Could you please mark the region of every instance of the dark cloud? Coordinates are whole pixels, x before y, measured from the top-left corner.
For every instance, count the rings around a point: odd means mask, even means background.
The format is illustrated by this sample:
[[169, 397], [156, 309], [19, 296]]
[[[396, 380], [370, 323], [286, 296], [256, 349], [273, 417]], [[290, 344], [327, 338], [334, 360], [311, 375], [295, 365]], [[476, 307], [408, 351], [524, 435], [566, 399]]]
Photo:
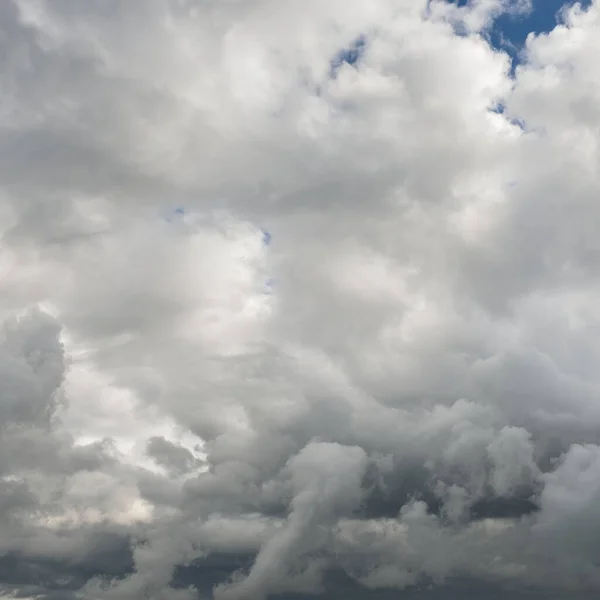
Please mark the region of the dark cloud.
[[149, 439], [147, 445], [147, 452], [158, 464], [173, 472], [180, 474], [187, 473], [198, 468], [203, 464], [189, 450], [180, 445], [171, 442], [160, 436], [156, 436]]

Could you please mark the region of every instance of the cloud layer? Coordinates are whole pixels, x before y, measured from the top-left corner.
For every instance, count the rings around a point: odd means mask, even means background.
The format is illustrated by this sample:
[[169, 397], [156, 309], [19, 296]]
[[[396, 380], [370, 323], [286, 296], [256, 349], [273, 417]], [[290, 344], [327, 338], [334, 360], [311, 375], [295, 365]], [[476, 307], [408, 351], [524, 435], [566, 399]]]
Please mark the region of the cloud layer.
[[313, 597], [409, 598], [427, 588], [431, 598], [452, 598], [470, 588], [491, 598], [522, 593], [590, 598], [600, 590], [600, 405], [599, 401], [600, 181], [600, 4], [570, 8], [552, 33], [529, 37], [521, 63], [513, 73], [508, 55], [491, 47], [487, 32], [498, 14], [527, 9], [527, 3], [479, 0], [460, 6], [438, 0], [144, 1], [17, 0], [0, 3], [0, 234], [0, 594], [50, 599], [253, 600]]

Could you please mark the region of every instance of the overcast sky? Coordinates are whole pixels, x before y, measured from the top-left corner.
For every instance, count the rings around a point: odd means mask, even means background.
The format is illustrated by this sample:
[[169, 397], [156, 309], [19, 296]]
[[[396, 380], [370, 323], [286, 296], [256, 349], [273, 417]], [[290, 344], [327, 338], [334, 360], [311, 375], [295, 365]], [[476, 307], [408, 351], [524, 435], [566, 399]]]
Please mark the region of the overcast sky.
[[555, 0], [432, 0], [2, 0], [0, 4], [0, 565], [0, 597], [48, 600], [332, 600], [597, 599], [600, 584], [600, 0], [563, 9]]

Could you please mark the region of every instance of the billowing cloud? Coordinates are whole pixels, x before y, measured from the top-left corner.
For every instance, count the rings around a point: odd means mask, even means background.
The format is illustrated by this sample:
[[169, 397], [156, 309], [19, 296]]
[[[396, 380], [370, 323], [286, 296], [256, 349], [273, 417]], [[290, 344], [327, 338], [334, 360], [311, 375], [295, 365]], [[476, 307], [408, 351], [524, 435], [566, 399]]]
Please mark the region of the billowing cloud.
[[599, 198], [600, 3], [570, 7], [552, 32], [529, 36], [518, 65], [490, 43], [490, 30], [499, 14], [528, 12], [530, 2], [425, 0], [147, 1], [11, 0], [0, 4], [0, 236], [0, 593], [8, 597], [56, 599], [251, 600], [313, 597], [412, 598], [427, 589], [432, 598], [453, 598], [470, 588], [485, 596], [596, 597], [600, 587], [597, 558], [600, 530], [599, 277]]

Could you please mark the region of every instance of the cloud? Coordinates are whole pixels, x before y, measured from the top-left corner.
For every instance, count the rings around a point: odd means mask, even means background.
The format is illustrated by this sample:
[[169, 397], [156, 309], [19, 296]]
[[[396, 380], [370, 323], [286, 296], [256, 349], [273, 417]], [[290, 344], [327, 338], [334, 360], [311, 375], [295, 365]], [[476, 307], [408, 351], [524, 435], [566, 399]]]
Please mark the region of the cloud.
[[320, 528], [329, 525], [345, 510], [354, 508], [361, 498], [360, 486], [367, 459], [365, 451], [358, 447], [344, 447], [338, 444], [317, 443], [308, 445], [290, 460], [287, 466], [291, 472], [294, 495], [290, 505], [290, 514], [284, 527], [262, 547], [247, 577], [236, 581], [231, 585], [217, 590], [216, 598], [265, 597], [279, 581], [291, 571], [297, 578], [315, 577], [311, 569], [315, 563], [304, 569], [300, 566], [303, 556], [309, 551], [319, 547]]
[[456, 597], [471, 588], [486, 596], [595, 597], [600, 586], [597, 560], [599, 472], [598, 345], [598, 110], [600, 5], [570, 8], [554, 31], [528, 38], [521, 63], [512, 71], [509, 55], [491, 46], [487, 34], [500, 13], [530, 8], [527, 2], [291, 1], [285, 3], [152, 0], [144, 3], [17, 0], [0, 5], [2, 105], [0, 109], [0, 524], [0, 594], [13, 597], [126, 599], [361, 597]]

